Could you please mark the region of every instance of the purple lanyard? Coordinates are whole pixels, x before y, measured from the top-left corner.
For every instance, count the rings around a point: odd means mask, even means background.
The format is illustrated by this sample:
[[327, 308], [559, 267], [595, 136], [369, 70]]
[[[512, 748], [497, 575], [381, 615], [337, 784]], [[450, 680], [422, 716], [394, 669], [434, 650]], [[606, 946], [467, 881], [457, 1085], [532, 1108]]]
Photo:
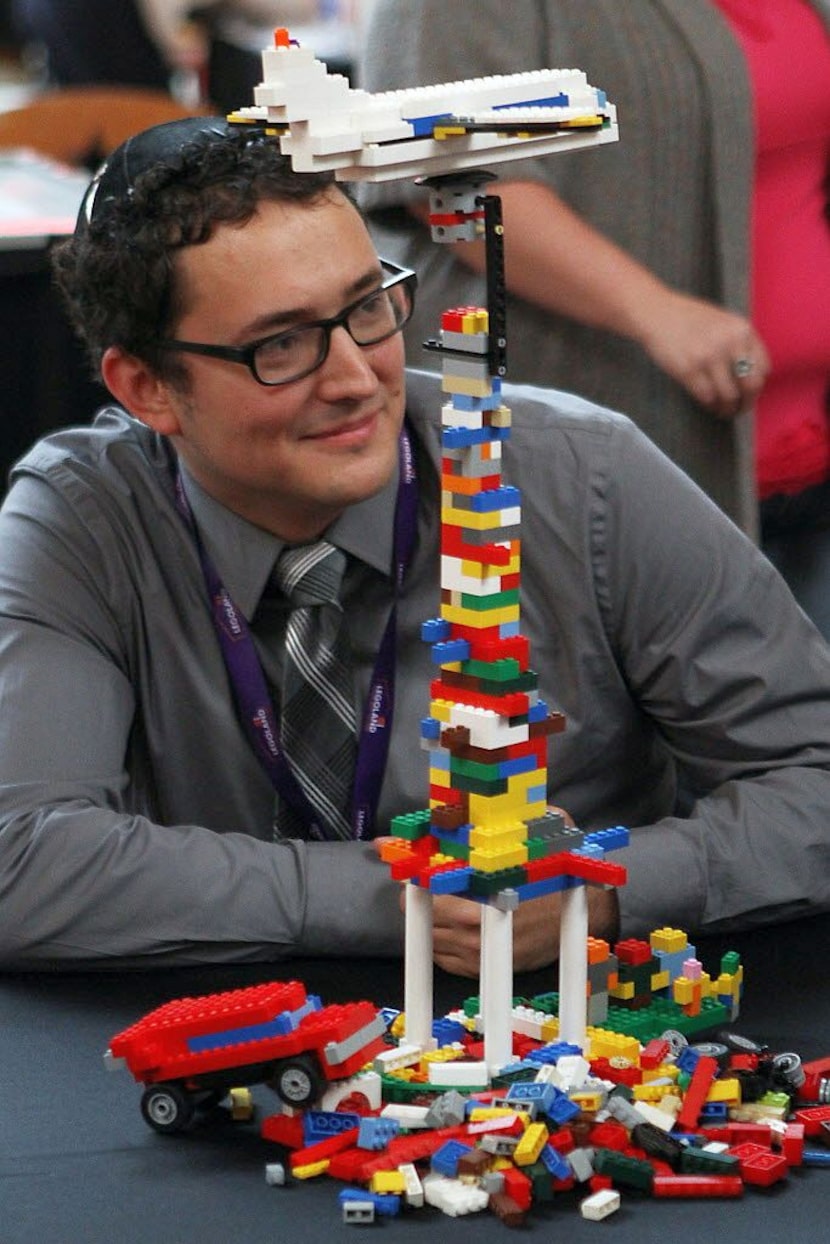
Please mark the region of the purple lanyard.
[[[179, 472], [176, 473], [176, 503], [196, 542], [212, 612], [212, 618], [229, 677], [238, 714], [252, 746], [279, 795], [303, 818], [311, 838], [323, 838], [316, 816], [289, 767], [280, 744], [278, 720], [262, 666], [247, 621], [230, 596], [200, 540]], [[361, 840], [372, 836], [390, 742], [394, 705], [396, 621], [397, 601], [414, 549], [417, 530], [418, 489], [412, 446], [406, 427], [402, 429], [399, 442], [399, 481], [395, 512], [393, 551], [395, 570], [393, 603], [374, 666], [361, 727], [352, 799], [352, 828], [354, 837]]]

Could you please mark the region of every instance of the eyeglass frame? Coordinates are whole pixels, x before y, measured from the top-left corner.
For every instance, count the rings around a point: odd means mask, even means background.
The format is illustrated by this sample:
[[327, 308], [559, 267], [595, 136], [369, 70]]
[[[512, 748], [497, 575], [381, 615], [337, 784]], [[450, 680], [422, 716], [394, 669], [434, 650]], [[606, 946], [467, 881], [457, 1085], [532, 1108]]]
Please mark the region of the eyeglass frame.
[[[331, 334], [334, 328], [343, 327], [353, 341], [361, 348], [369, 348], [390, 339], [403, 329], [411, 318], [414, 311], [417, 276], [414, 270], [400, 266], [388, 260], [380, 259], [381, 267], [392, 275], [377, 287], [360, 296], [334, 317], [301, 323], [277, 333], [271, 333], [245, 346], [235, 347], [168, 339], [157, 341], [156, 348], [217, 358], [245, 365], [257, 383], [265, 387], [279, 387], [304, 378], [320, 368], [325, 363], [330, 350]], [[288, 378], [275, 381], [264, 380], [257, 374], [255, 356], [261, 346], [308, 329], [320, 329], [324, 331], [321, 355], [312, 366]], [[405, 318], [390, 331], [368, 342], [357, 342], [347, 325], [351, 314], [379, 293], [401, 284], [405, 284], [409, 294], [409, 310]]]

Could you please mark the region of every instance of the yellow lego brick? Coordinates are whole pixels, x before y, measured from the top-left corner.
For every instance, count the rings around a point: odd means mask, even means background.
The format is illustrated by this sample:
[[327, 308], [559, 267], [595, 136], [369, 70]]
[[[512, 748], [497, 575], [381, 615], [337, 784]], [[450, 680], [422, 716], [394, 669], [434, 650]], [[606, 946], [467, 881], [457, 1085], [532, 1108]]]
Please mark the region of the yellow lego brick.
[[654, 973], [651, 978], [651, 988], [653, 992], [669, 988], [671, 984], [671, 979], [669, 971], [665, 971]]
[[499, 528], [504, 525], [504, 518], [505, 512], [515, 511], [516, 506], [511, 506], [492, 511], [479, 511], [459, 509], [444, 501], [445, 496], [451, 499], [452, 494], [442, 494], [441, 520], [451, 525], [477, 531], [486, 531]]
[[453, 705], [449, 700], [431, 700], [429, 708], [430, 714], [438, 720], [446, 724], [450, 723], [451, 712]]
[[586, 1031], [586, 1041], [588, 1045], [588, 1051], [584, 1054], [587, 1059], [622, 1057], [635, 1067], [639, 1067], [640, 1051], [640, 1043], [636, 1038], [627, 1036], [597, 1027], [588, 1027]]
[[510, 823], [490, 826], [474, 825], [469, 834], [469, 843], [471, 847], [487, 849], [500, 849], [520, 845], [526, 841], [527, 835], [527, 828], [519, 819]]
[[476, 825], [498, 825], [508, 818], [518, 814], [525, 818], [544, 816], [547, 806], [546, 801], [526, 802], [510, 794], [488, 797], [470, 794], [469, 799], [469, 813], [471, 822]]
[[400, 1171], [396, 1170], [377, 1171], [372, 1174], [369, 1185], [370, 1189], [373, 1193], [403, 1195], [406, 1190], [406, 1178]]
[[633, 982], [623, 982], [608, 991], [611, 996], [624, 1000], [629, 1000], [633, 998], [635, 994], [635, 986]]
[[298, 1179], [307, 1179], [315, 1177], [326, 1172], [330, 1164], [330, 1159], [325, 1159], [320, 1161], [300, 1166], [292, 1167], [292, 1175]]
[[675, 1091], [675, 1086], [670, 1084], [664, 1084], [644, 1083], [632, 1085], [632, 1092], [635, 1101], [642, 1101], [652, 1103], [659, 1103], [665, 1097], [674, 1095]]
[[475, 848], [470, 851], [469, 858], [470, 866], [480, 871], [488, 873], [496, 872], [508, 868], [519, 866], [526, 863], [528, 858], [528, 850], [526, 846], [516, 846], [508, 849], [494, 850]]
[[440, 768], [431, 768], [428, 771], [428, 778], [430, 785], [434, 785], [449, 788], [452, 784], [450, 773], [446, 769]]
[[496, 1119], [511, 1117], [517, 1113], [511, 1107], [475, 1106], [470, 1111], [468, 1116], [469, 1122], [484, 1122]]
[[520, 555], [513, 555], [506, 564], [493, 564], [463, 559], [461, 561], [461, 570], [465, 575], [483, 580], [496, 575], [501, 576], [519, 574], [521, 562]]
[[642, 1071], [643, 1082], [646, 1083], [657, 1079], [677, 1081], [679, 1077], [679, 1069], [676, 1064], [663, 1064], [659, 1067], [655, 1068], [644, 1068]]
[[246, 1087], [238, 1087], [230, 1089], [230, 1105], [232, 1118], [237, 1121], [247, 1121], [253, 1118], [254, 1112], [253, 1096], [250, 1089]]
[[441, 617], [447, 621], [478, 629], [483, 629], [520, 620], [520, 608], [518, 604], [495, 609], [476, 610], [450, 605], [444, 605], [441, 609]]
[[649, 941], [652, 950], [670, 953], [675, 953], [688, 948], [688, 938], [685, 932], [668, 927], [664, 927], [654, 931], [650, 934]]
[[740, 1081], [734, 1078], [724, 1078], [713, 1081], [707, 1096], [707, 1101], [714, 1102], [724, 1102], [730, 1105], [739, 1105], [741, 1101], [741, 1090]]
[[549, 1137], [548, 1128], [542, 1123], [531, 1123], [520, 1138], [513, 1152], [514, 1163], [519, 1166], [529, 1166], [537, 1161]]
[[489, 332], [489, 312], [484, 308], [471, 308], [464, 313], [461, 320], [461, 332], [473, 334]]
[[512, 424], [512, 412], [510, 408], [502, 404], [498, 409], [491, 412], [490, 425], [498, 427], [510, 427]]
[[591, 1113], [595, 1113], [602, 1109], [603, 1103], [603, 1096], [601, 1092], [596, 1090], [582, 1090], [574, 1092], [569, 1092], [569, 1097], [572, 1102], [580, 1107], [583, 1112]]

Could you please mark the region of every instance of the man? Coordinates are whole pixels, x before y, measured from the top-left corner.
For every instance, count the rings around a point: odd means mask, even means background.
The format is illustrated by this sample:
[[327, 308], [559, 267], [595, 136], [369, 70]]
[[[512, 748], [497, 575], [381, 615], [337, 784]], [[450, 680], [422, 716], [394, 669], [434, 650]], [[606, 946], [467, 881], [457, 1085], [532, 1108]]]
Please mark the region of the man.
[[[387, 833], [390, 817], [426, 805], [426, 762], [416, 740], [434, 670], [419, 627], [438, 612], [440, 393], [436, 377], [405, 372], [400, 331], [412, 310], [412, 276], [383, 269], [356, 208], [326, 176], [294, 175], [271, 144], [213, 121], [191, 119], [151, 130], [124, 145], [88, 194], [75, 237], [58, 252], [57, 274], [90, 352], [116, 402], [91, 427], [48, 437], [19, 464], [0, 519], [0, 955], [5, 967], [247, 960], [302, 954], [397, 954], [402, 936], [397, 890], [364, 838]], [[565, 712], [569, 727], [551, 749], [550, 794], [584, 829], [631, 825], [627, 887], [592, 895], [595, 933], [628, 936], [668, 922], [692, 931], [782, 919], [830, 907], [830, 655], [772, 569], [739, 532], [625, 419], [568, 396], [521, 388], [507, 395], [515, 417], [503, 474], [523, 491], [522, 618], [545, 701]], [[341, 599], [355, 676], [356, 791], [342, 818], [363, 837], [335, 841], [274, 760], [285, 651], [290, 652], [287, 589], [273, 587], [286, 547], [309, 545], [323, 535], [346, 563]], [[453, 971], [476, 973], [479, 908], [459, 898], [436, 899], [436, 960]], [[516, 915], [516, 967], [538, 966], [557, 955], [557, 898], [525, 903]], [[389, 744], [376, 780], [365, 782], [377, 734]], [[394, 715], [362, 712], [366, 701], [394, 690]], [[319, 715], [308, 715], [306, 743], [322, 732]]]

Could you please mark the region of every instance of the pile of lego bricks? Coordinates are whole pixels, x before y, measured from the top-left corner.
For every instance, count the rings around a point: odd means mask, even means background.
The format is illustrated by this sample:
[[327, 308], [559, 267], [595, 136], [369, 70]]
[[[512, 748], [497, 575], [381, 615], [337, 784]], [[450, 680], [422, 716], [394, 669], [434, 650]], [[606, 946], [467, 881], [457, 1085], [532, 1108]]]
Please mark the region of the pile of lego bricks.
[[[621, 1196], [669, 1198], [733, 1198], [783, 1180], [797, 1166], [830, 1166], [830, 1057], [804, 1064], [794, 1052], [775, 1053], [733, 1033], [720, 1040], [693, 1045], [675, 1031], [647, 1042], [636, 1058], [586, 1059], [576, 1047], [516, 1036], [517, 1060], [483, 1090], [426, 1092], [406, 1103], [391, 1101], [368, 1112], [355, 1095], [338, 1110], [275, 1115], [263, 1121], [262, 1135], [290, 1149], [287, 1165], [292, 1179], [303, 1180], [324, 1174], [345, 1184], [338, 1196], [344, 1221], [358, 1224], [430, 1205], [453, 1217], [487, 1209], [509, 1226], [520, 1226], [533, 1211], [569, 1194], [585, 1218], [602, 1219], [619, 1208]], [[474, 1032], [451, 1047], [457, 1060], [474, 1062], [482, 1053]], [[265, 1172], [269, 1183], [284, 1183], [289, 1176], [283, 1163], [271, 1163]]]

